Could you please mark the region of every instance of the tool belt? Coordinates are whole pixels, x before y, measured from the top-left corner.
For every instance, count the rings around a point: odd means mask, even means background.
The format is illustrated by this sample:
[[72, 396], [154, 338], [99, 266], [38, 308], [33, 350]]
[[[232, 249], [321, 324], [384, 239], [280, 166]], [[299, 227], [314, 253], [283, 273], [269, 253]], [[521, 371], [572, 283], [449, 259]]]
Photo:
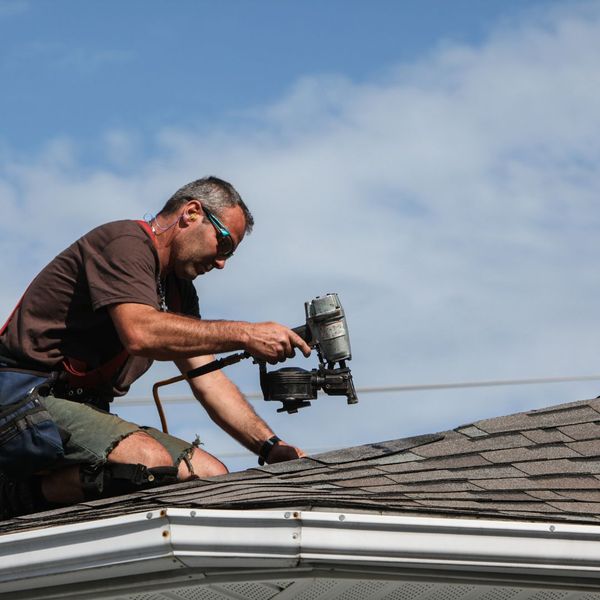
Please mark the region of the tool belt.
[[[64, 456], [63, 437], [60, 430], [44, 406], [42, 398], [51, 394], [57, 397], [90, 404], [107, 411], [112, 397], [104, 391], [112, 388], [112, 380], [128, 359], [128, 354], [124, 349], [104, 364], [88, 370], [87, 365], [75, 359], [65, 358], [59, 368], [53, 371], [44, 367], [26, 364], [12, 357], [5, 345], [0, 342], [0, 470], [13, 478], [26, 477], [45, 469]], [[22, 298], [0, 330], [1, 337], [21, 303]]]
[[97, 390], [90, 390], [80, 387], [74, 387], [70, 385], [65, 381], [61, 381], [61, 373], [58, 378], [48, 390], [48, 395], [63, 399], [91, 405], [110, 413], [110, 404], [114, 398], [110, 393]]
[[47, 382], [39, 392], [42, 397], [50, 395], [59, 398], [93, 405], [108, 412], [114, 396], [111, 381], [114, 374], [118, 371], [128, 358], [128, 354], [123, 351], [104, 364], [97, 368], [88, 371], [85, 364], [74, 359], [65, 359], [59, 369], [51, 370], [38, 364], [24, 363], [13, 358], [6, 347], [0, 341], [0, 366], [18, 371], [27, 371], [39, 373], [40, 377], [47, 377]]
[[92, 405], [108, 412], [112, 398], [109, 394], [72, 386], [68, 375], [63, 372], [49, 372], [25, 368], [10, 357], [0, 356], [0, 471], [14, 478], [27, 477], [50, 467], [64, 456], [63, 441], [69, 437], [67, 432], [63, 431], [56, 425], [42, 400], [49, 395]]

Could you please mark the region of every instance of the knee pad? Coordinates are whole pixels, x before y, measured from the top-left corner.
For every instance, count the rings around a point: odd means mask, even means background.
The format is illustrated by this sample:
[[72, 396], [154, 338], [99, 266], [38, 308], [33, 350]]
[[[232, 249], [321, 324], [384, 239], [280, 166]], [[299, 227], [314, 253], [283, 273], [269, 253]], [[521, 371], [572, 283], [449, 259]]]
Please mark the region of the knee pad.
[[98, 467], [93, 467], [82, 465], [80, 469], [80, 476], [83, 492], [86, 499], [92, 499], [129, 494], [143, 489], [176, 483], [178, 468], [173, 466], [154, 467], [150, 468], [140, 464], [129, 464], [107, 463]]

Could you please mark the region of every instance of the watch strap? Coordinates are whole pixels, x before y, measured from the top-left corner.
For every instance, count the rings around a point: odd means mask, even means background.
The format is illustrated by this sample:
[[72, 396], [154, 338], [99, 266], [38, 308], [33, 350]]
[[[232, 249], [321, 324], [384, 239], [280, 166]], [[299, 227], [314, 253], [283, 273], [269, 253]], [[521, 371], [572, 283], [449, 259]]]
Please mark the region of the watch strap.
[[263, 443], [260, 449], [258, 455], [259, 453], [258, 463], [260, 466], [264, 465], [272, 449], [275, 445], [281, 441], [279, 437], [274, 435]]

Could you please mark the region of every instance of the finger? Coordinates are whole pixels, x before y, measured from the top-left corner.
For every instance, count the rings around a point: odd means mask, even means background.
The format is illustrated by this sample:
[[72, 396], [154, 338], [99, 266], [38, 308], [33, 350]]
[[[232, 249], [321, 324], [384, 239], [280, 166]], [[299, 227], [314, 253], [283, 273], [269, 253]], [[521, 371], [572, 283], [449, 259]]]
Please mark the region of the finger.
[[280, 361], [285, 361], [288, 356], [290, 346], [284, 342], [282, 342], [282, 343], [278, 349], [277, 354], [279, 362]]
[[286, 339], [284, 345], [285, 358], [290, 358], [294, 356], [294, 349], [290, 339]]
[[294, 332], [290, 330], [291, 336], [290, 334], [290, 339], [294, 346], [300, 349], [302, 353], [303, 353], [305, 357], [309, 357], [311, 353], [311, 349], [305, 341], [298, 335]]

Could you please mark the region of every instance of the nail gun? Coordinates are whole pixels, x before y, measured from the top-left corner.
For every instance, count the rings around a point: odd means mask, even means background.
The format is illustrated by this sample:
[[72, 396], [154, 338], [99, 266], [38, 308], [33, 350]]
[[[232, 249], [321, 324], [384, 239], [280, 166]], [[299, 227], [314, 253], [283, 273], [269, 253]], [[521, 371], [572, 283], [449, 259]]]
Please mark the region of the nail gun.
[[[297, 413], [298, 409], [310, 406], [320, 390], [329, 395], [345, 395], [349, 404], [356, 404], [358, 401], [350, 369], [345, 364], [351, 357], [350, 339], [344, 311], [337, 293], [329, 293], [324, 296], [305, 302], [306, 323], [293, 330], [316, 350], [319, 361], [318, 368], [310, 371], [296, 367], [283, 368], [273, 371], [267, 371], [266, 362], [259, 360], [254, 361], [259, 365], [260, 383], [264, 399], [268, 401], [280, 401], [282, 405], [278, 412]], [[216, 360], [190, 371], [183, 375], [155, 383], [153, 387], [153, 394], [162, 425], [163, 431], [167, 432], [167, 425], [158, 394], [158, 388], [173, 383], [198, 377], [236, 363], [252, 356], [247, 352], [240, 352]]]

